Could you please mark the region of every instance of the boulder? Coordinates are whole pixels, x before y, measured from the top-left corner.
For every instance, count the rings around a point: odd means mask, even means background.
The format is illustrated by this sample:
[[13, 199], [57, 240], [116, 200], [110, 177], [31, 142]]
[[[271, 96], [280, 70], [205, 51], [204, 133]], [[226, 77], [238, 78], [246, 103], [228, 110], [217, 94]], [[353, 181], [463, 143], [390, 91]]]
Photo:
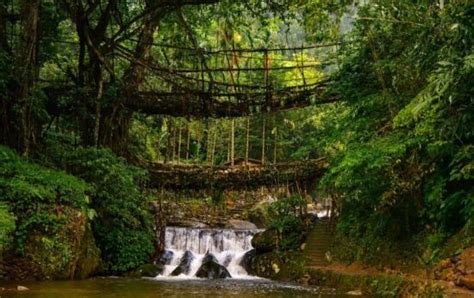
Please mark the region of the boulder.
[[283, 268], [283, 264], [280, 257], [278, 253], [274, 252], [268, 252], [261, 254], [256, 254], [252, 259], [251, 264], [251, 269], [250, 274], [266, 278], [274, 279], [280, 272], [280, 268]]
[[474, 274], [468, 274], [470, 275], [466, 275], [462, 277], [461, 278], [461, 285], [471, 290], [474, 290]]
[[210, 257], [206, 258], [205, 256], [204, 261], [199, 269], [196, 274], [196, 276], [201, 278], [216, 279], [230, 278], [231, 276], [227, 269], [223, 266], [218, 263], [214, 256], [210, 255], [207, 255]]
[[229, 267], [227, 266], [231, 263], [232, 259], [232, 256], [233, 258], [232, 254], [228, 254], [225, 259], [224, 262], [223, 266], [224, 265], [225, 267]]
[[17, 280], [73, 279], [74, 278], [81, 279], [86, 278], [96, 273], [101, 261], [99, 248], [97, 247], [86, 216], [78, 210], [69, 206], [63, 206], [64, 220], [57, 228], [57, 233], [44, 233], [38, 230], [32, 230], [25, 234], [25, 240], [23, 254], [16, 254], [14, 250], [10, 251], [3, 251], [0, 260], [0, 279]]
[[144, 264], [135, 269], [130, 275], [132, 277], [138, 277], [136, 278], [145, 277], [155, 277], [163, 272], [163, 266], [158, 264]]
[[252, 264], [254, 259], [256, 255], [256, 249], [252, 249], [245, 253], [240, 262], [240, 266], [241, 266], [245, 269], [247, 273], [253, 275], [254, 273], [253, 267]]
[[255, 234], [252, 240], [252, 245], [256, 250], [257, 254], [268, 252], [270, 252], [275, 249], [279, 240], [279, 238], [278, 231], [274, 229], [269, 229], [262, 232]]
[[167, 224], [170, 226], [186, 227], [191, 228], [207, 228], [209, 227], [207, 224], [194, 219], [188, 219], [190, 220], [185, 220], [171, 221]]
[[157, 262], [157, 264], [165, 265], [169, 265], [174, 255], [175, 254], [171, 251], [167, 250], [163, 252], [163, 253], [160, 257]]
[[212, 254], [211, 255], [208, 251], [202, 261], [202, 264], [209, 262], [213, 262], [218, 263], [218, 261], [216, 257]]
[[265, 202], [260, 202], [250, 209], [248, 215], [248, 219], [259, 228], [266, 228], [270, 223], [271, 222], [270, 217], [268, 213], [268, 208], [269, 204]]
[[228, 221], [226, 226], [229, 228], [234, 229], [242, 230], [257, 229], [257, 227], [254, 223], [247, 221], [235, 219], [232, 219]]
[[361, 290], [351, 290], [353, 291], [349, 291], [345, 294], [349, 295], [354, 296], [359, 296], [363, 295], [363, 294]]
[[461, 258], [463, 268], [466, 274], [474, 274], [474, 246], [472, 246], [470, 247], [465, 249], [461, 255], [460, 256], [460, 260]]
[[191, 251], [186, 251], [181, 259], [180, 264], [175, 268], [171, 274], [173, 276], [177, 276], [181, 274], [188, 274], [190, 270], [191, 264], [195, 257], [194, 256]]
[[101, 254], [100, 249], [96, 245], [95, 239], [92, 231], [90, 227], [91, 226], [87, 226], [81, 245], [79, 256], [77, 260], [74, 276], [77, 279], [85, 279], [95, 274], [100, 266], [101, 262]]
[[24, 286], [18, 285], [16, 289], [18, 290], [16, 291], [27, 291], [30, 289]]

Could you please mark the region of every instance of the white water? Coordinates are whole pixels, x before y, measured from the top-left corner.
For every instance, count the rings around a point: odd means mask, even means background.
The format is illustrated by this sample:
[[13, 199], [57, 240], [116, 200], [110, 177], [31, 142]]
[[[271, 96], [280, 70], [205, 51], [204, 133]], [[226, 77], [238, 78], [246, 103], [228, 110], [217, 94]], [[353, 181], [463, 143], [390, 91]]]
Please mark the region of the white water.
[[251, 241], [254, 235], [261, 230], [204, 229], [200, 228], [167, 227], [165, 234], [165, 250], [173, 253], [172, 258], [165, 267], [164, 272], [156, 278], [169, 277], [173, 271], [180, 263], [186, 251], [190, 251], [194, 257], [191, 263], [189, 273], [176, 276], [179, 278], [194, 278], [201, 265], [203, 259], [207, 253], [214, 255], [220, 264], [226, 268], [232, 277], [241, 279], [252, 278], [240, 264], [241, 260], [245, 253], [252, 249]]

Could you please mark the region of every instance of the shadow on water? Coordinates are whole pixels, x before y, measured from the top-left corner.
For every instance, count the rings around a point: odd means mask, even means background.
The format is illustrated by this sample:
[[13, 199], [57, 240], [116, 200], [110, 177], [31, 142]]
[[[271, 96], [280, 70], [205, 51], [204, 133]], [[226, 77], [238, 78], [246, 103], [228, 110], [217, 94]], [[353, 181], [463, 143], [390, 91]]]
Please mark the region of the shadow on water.
[[[237, 297], [248, 298], [261, 297], [284, 298], [289, 297], [293, 298], [300, 297], [347, 297], [340, 294], [334, 289], [311, 287], [304, 287], [292, 284], [275, 282], [263, 279], [245, 280], [228, 279], [224, 280], [205, 280], [201, 279], [179, 280], [130, 279], [122, 278], [98, 278], [79, 281], [59, 281], [29, 282], [0, 284], [6, 290], [0, 291], [0, 297], [49, 297], [53, 298], [58, 297], [76, 298], [83, 297], [98, 297], [102, 298], [115, 297], [184, 297], [225, 297]], [[29, 291], [14, 291], [17, 284], [28, 287]]]

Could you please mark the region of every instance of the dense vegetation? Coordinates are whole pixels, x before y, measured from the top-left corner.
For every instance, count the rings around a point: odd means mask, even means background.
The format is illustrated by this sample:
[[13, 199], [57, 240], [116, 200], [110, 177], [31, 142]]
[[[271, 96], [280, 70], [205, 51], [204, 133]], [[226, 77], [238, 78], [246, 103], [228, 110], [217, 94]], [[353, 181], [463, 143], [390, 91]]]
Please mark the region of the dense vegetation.
[[[435, 262], [443, 253], [441, 249], [450, 236], [462, 234], [460, 247], [472, 244], [474, 209], [474, 104], [473, 5], [469, 0], [411, 1], [285, 1], [281, 0], [243, 1], [212, 0], [166, 1], [39, 1], [12, 0], [0, 3], [0, 143], [8, 147], [0, 146], [0, 254], [31, 260], [46, 267], [39, 270], [44, 277], [81, 276], [71, 265], [85, 255], [96, 268], [101, 257], [99, 272], [122, 273], [148, 261], [154, 250], [154, 235], [149, 198], [146, 194], [147, 172], [135, 166], [145, 161], [221, 165], [238, 157], [257, 159], [267, 163], [325, 157], [331, 166], [316, 186], [317, 198], [332, 200], [338, 209], [337, 235], [342, 242], [351, 244], [351, 250], [340, 249], [340, 259], [378, 263], [388, 253], [404, 253], [409, 257], [417, 256], [426, 263]], [[173, 117], [131, 108], [141, 99], [137, 94], [211, 89], [216, 81], [236, 90], [236, 85], [265, 84], [265, 90], [315, 84], [330, 81], [328, 95], [336, 94], [339, 101], [272, 114], [249, 105], [252, 116], [239, 118]], [[299, 201], [295, 197], [284, 199], [271, 208], [276, 215], [272, 225], [282, 233], [293, 231], [300, 223], [298, 217], [287, 214]], [[331, 45], [313, 49], [249, 53], [237, 51], [247, 48], [297, 47], [305, 44]], [[261, 67], [261, 72], [238, 72], [239, 67]], [[285, 246], [294, 247], [298, 236], [291, 232]], [[201, 70], [188, 75], [177, 76], [174, 70]], [[89, 252], [85, 253], [79, 242], [88, 238]], [[40, 245], [56, 253], [33, 252]], [[187, 105], [182, 96], [172, 99], [181, 106]], [[228, 69], [213, 75], [205, 69]], [[222, 50], [221, 54], [211, 55], [213, 48]]]
[[[1, 147], [2, 170], [0, 174], [0, 191], [2, 202], [1, 248], [4, 253], [26, 258], [48, 258], [34, 261], [43, 266], [59, 266], [68, 267], [80, 257], [82, 249], [91, 250], [95, 258], [92, 270], [115, 273], [124, 272], [148, 261], [154, 247], [150, 207], [140, 186], [145, 175], [142, 171], [130, 166], [106, 149], [82, 149], [62, 148], [60, 155], [54, 155], [57, 168], [63, 167], [76, 177], [62, 171], [44, 167], [24, 160], [7, 148]], [[48, 277], [67, 277], [78, 273], [67, 269], [49, 268], [51, 272], [68, 271], [66, 275], [52, 275], [43, 268], [40, 273]], [[90, 232], [95, 236], [90, 247], [80, 248]], [[102, 257], [100, 267], [97, 267], [99, 253]], [[44, 245], [44, 249], [38, 249]]]

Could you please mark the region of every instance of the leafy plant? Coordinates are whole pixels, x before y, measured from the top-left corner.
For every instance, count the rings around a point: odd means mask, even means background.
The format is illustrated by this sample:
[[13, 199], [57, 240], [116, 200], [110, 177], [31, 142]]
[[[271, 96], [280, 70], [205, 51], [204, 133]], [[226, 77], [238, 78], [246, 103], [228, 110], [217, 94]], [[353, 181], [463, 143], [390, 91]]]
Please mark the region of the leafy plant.
[[55, 277], [64, 278], [72, 268], [70, 265], [76, 257], [80, 248], [74, 238], [88, 228], [87, 215], [91, 211], [87, 195], [91, 190], [90, 186], [82, 180], [67, 174], [65, 172], [38, 165], [20, 157], [8, 148], [0, 146], [0, 245], [9, 256], [24, 257], [40, 265], [41, 272], [35, 272], [43, 277]]
[[93, 188], [91, 199], [91, 205], [96, 213], [92, 226], [97, 244], [101, 250], [104, 263], [104, 270], [113, 273], [121, 273], [147, 262], [154, 249], [153, 243], [154, 237], [151, 214], [148, 197], [143, 194], [142, 187], [146, 181], [146, 173], [141, 169], [128, 165], [125, 160], [116, 156], [109, 149], [80, 148], [65, 153], [63, 160], [68, 171], [87, 181]]
[[279, 247], [280, 250], [289, 250], [298, 248], [304, 233], [304, 225], [301, 217], [302, 211], [307, 202], [300, 196], [289, 196], [280, 198], [268, 207], [271, 220], [270, 224], [270, 228], [274, 228], [278, 231], [280, 236]]
[[11, 240], [11, 234], [14, 230], [15, 228], [15, 218], [9, 211], [8, 205], [4, 203], [0, 203], [0, 253], [7, 247]]

